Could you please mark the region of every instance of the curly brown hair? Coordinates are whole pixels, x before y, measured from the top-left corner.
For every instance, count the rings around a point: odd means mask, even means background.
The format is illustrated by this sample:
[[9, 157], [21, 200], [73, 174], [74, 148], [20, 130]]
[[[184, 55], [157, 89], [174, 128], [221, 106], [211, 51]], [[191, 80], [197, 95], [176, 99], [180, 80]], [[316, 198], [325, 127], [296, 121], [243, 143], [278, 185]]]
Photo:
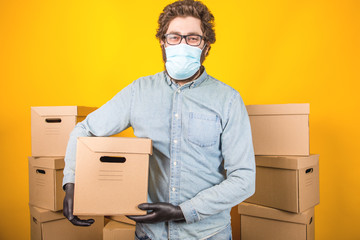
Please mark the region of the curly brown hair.
[[201, 28], [204, 34], [204, 40], [211, 44], [215, 42], [214, 17], [207, 7], [200, 1], [190, 0], [180, 0], [166, 6], [163, 10], [159, 17], [158, 22], [158, 27], [157, 31], [156, 36], [159, 40], [159, 41], [164, 40], [164, 35], [165, 35], [171, 21], [175, 18], [180, 16], [182, 17], [191, 16], [197, 18], [201, 20]]

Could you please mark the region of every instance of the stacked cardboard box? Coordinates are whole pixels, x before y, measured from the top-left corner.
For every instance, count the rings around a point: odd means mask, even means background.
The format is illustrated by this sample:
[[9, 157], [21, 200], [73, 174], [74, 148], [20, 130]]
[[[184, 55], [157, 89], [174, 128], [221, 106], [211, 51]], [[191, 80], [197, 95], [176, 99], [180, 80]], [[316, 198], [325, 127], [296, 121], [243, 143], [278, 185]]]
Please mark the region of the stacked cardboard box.
[[241, 240], [274, 240], [291, 239], [308, 240], [314, 239], [314, 208], [319, 202], [319, 155], [310, 154], [309, 145], [309, 104], [280, 104], [276, 105], [248, 105], [247, 110], [249, 115], [252, 131], [256, 165], [256, 193], [238, 206], [238, 211], [240, 215], [240, 228]]
[[97, 108], [74, 106], [56, 106], [52, 107], [31, 107], [31, 142], [32, 156], [28, 158], [29, 168], [29, 200], [31, 235], [31, 240], [89, 240], [102, 240], [104, 221], [104, 216], [88, 216], [96, 220], [89, 228], [78, 227], [71, 224], [62, 214], [63, 202], [65, 194], [62, 188], [63, 170], [65, 165], [64, 158], [70, 133], [77, 123], [83, 120], [88, 114]]
[[104, 226], [104, 218], [100, 216], [89, 216], [89, 218], [93, 218], [95, 221], [91, 226], [86, 228], [82, 227], [75, 226], [71, 223], [63, 216], [62, 211], [53, 211], [37, 207], [30, 205], [31, 225], [31, 240], [102, 240], [102, 233]]
[[105, 220], [105, 226], [103, 230], [103, 240], [131, 240], [135, 239], [135, 222], [129, 219], [124, 216], [119, 215], [119, 216], [106, 217]]
[[[134, 215], [147, 213], [138, 209], [137, 205], [147, 201], [148, 162], [149, 156], [152, 152], [152, 143], [150, 139], [138, 138], [103, 137], [82, 137], [78, 139], [75, 181], [74, 206], [74, 215], [78, 215], [85, 219], [91, 218], [95, 219], [95, 223], [85, 228], [72, 225], [62, 214], [63, 201], [65, 194], [62, 188], [63, 170], [65, 165], [64, 160], [67, 145], [70, 134], [77, 123], [84, 120], [86, 116], [97, 108], [72, 106], [64, 107], [31, 107], [31, 132], [32, 156], [28, 158], [29, 164], [29, 204], [31, 219], [31, 240], [88, 239], [92, 240], [109, 239], [134, 239], [135, 229], [135, 223], [123, 215], [128, 214]], [[104, 215], [112, 215], [105, 219]]]

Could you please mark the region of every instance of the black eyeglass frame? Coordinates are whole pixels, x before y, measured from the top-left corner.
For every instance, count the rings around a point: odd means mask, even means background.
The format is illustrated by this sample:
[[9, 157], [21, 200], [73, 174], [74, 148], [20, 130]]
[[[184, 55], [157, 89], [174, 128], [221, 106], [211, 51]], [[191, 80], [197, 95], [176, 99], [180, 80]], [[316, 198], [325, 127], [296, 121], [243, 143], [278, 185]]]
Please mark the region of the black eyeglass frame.
[[[170, 34], [165, 34], [164, 37], [165, 41], [170, 45], [179, 45], [182, 41], [183, 37], [185, 40], [186, 44], [190, 45], [191, 46], [200, 46], [203, 40], [205, 40], [205, 38], [203, 36], [196, 34], [181, 35], [176, 33], [168, 33]], [[180, 42], [176, 44], [172, 44], [168, 42], [167, 36], [169, 36], [170, 35], [175, 35], [181, 37]], [[198, 45], [192, 45], [188, 43], [187, 37], [189, 37], [190, 36], [195, 36], [200, 37], [200, 41]]]

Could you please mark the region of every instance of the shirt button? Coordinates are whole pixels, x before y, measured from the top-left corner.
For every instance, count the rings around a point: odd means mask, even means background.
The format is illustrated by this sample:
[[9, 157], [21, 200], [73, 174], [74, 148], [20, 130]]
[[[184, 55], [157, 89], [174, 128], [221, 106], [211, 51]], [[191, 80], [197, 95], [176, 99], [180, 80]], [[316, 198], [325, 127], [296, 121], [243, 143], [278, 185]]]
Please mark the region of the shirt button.
[[172, 190], [174, 193], [176, 190], [176, 188], [173, 187]]
[[179, 93], [182, 91], [179, 89], [176, 91]]
[[177, 118], [180, 116], [176, 113], [175, 116]]
[[177, 164], [176, 160], [173, 164], [175, 167]]
[[173, 142], [176, 144], [177, 142], [176, 138]]

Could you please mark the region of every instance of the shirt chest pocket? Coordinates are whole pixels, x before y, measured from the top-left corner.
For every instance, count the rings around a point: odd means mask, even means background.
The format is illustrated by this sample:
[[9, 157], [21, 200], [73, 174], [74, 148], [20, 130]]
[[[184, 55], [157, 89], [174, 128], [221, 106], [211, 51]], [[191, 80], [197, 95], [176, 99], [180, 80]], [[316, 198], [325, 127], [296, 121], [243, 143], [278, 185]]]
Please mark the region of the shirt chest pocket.
[[190, 112], [188, 120], [188, 141], [201, 147], [208, 147], [214, 145], [219, 141], [220, 133], [220, 120], [217, 115], [197, 113]]

